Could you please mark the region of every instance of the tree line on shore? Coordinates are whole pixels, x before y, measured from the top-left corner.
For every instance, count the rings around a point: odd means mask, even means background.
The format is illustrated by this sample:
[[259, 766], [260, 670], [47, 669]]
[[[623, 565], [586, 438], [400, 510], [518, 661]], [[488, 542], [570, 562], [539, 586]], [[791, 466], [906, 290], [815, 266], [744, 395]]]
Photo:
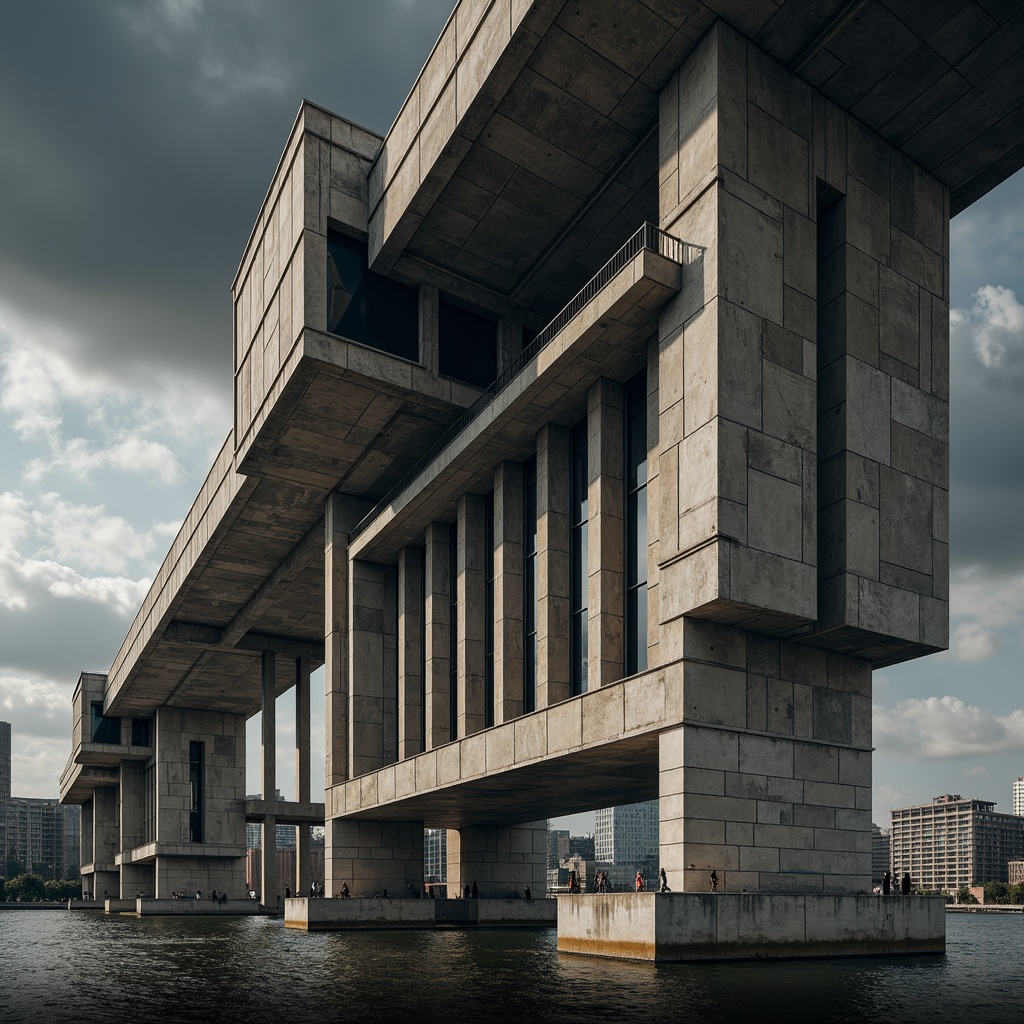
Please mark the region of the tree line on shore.
[[24, 873], [8, 879], [0, 878], [0, 902], [25, 902], [64, 901], [68, 899], [82, 899], [82, 884], [80, 879], [45, 880], [38, 874]]

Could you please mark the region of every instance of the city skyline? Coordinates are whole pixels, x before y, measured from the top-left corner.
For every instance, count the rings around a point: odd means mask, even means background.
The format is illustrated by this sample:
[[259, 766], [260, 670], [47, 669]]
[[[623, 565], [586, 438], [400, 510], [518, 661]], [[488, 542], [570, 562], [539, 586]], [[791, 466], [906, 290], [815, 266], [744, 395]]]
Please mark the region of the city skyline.
[[[198, 4], [153, 4], [127, 10], [111, 3], [69, 10], [59, 26], [28, 6], [13, 12], [0, 73], [8, 100], [0, 112], [9, 146], [0, 167], [0, 216], [9, 227], [0, 243], [0, 656], [0, 714], [14, 723], [13, 790], [37, 796], [54, 796], [67, 751], [70, 696], [80, 670], [105, 671], [231, 421], [231, 331], [228, 286], [281, 146], [303, 95], [385, 133], [452, 5], [395, 1], [355, 15], [335, 6], [310, 4], [294, 12], [263, 4], [228, 13]], [[1014, 213], [1024, 207], [1024, 176], [1019, 173], [952, 221], [951, 651], [875, 674], [875, 820], [884, 825], [890, 809], [931, 800], [936, 790], [970, 792], [1009, 810], [1011, 781], [1024, 771], [1024, 719], [1018, 669], [1024, 608], [1024, 541], [1014, 528], [1024, 507], [1019, 436], [1024, 425], [1024, 241], [1013, 235]], [[291, 719], [282, 704], [278, 734], [282, 750], [291, 742]], [[314, 781], [323, 751], [322, 730], [314, 730]], [[250, 770], [258, 764], [257, 740], [250, 743]], [[593, 831], [581, 814], [573, 827]], [[292, 784], [282, 764], [282, 790]]]

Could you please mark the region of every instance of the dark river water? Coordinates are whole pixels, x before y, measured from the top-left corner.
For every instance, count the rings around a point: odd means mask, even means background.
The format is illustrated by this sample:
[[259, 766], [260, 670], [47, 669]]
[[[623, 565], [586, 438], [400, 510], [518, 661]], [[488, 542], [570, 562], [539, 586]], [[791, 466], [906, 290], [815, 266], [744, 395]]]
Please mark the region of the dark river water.
[[285, 929], [278, 920], [105, 917], [99, 913], [55, 911], [0, 911], [0, 1022], [196, 1021], [297, 1024], [308, 1021], [431, 1021], [456, 1022], [601, 1021], [757, 1022], [762, 1021], [985, 1022], [1024, 1021], [1024, 916], [949, 915], [946, 956], [659, 966], [578, 957], [556, 952], [554, 930], [333, 933], [309, 934]]

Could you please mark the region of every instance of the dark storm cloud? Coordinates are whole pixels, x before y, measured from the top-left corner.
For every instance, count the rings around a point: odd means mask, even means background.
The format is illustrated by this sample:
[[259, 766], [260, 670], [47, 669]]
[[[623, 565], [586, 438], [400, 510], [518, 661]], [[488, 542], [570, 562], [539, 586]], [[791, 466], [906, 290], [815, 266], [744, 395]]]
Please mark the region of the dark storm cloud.
[[304, 0], [274, 3], [269, 0], [133, 0], [122, 2], [26, 2], [5, 5], [0, 52], [0, 304], [15, 311], [22, 322], [48, 324], [65, 336], [67, 357], [134, 378], [158, 368], [193, 374], [226, 394], [230, 386], [230, 281], [300, 102], [305, 97], [383, 134], [391, 124], [453, 5], [450, 0]]

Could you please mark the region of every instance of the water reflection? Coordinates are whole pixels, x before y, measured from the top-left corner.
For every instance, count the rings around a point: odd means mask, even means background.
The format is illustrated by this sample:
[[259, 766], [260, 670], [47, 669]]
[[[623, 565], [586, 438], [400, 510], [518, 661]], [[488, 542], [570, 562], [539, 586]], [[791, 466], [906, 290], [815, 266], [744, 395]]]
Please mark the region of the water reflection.
[[111, 918], [85, 913], [11, 911], [0, 913], [0, 1020], [7, 1022], [119, 1021], [301, 1024], [305, 1021], [443, 1020], [448, 1024], [481, 1020], [491, 1024], [563, 1019], [570, 1021], [862, 1021], [867, 1020], [996, 1022], [1020, 1019], [1020, 965], [1024, 960], [1024, 919], [955, 917], [948, 919], [949, 950], [947, 956], [661, 966], [558, 955], [553, 931], [395, 932], [303, 934], [264, 919], [159, 919]]

